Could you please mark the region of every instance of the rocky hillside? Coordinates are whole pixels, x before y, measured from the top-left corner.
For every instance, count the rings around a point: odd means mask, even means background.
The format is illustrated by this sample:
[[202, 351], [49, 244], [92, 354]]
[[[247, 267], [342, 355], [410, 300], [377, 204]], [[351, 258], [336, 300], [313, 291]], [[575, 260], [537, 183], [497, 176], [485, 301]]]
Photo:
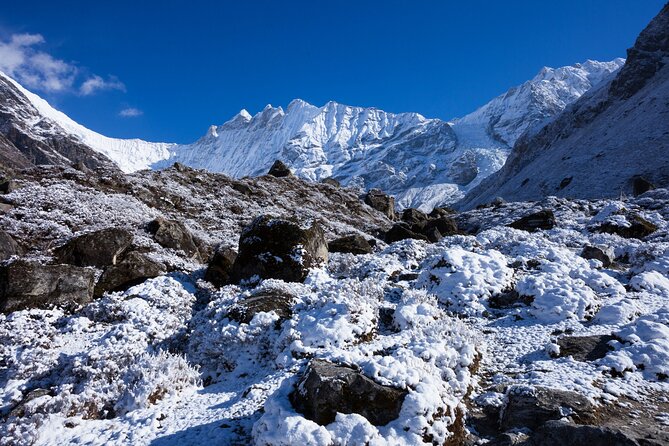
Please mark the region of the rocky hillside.
[[498, 196], [508, 200], [534, 200], [550, 195], [581, 198], [612, 197], [634, 193], [643, 184], [661, 186], [669, 184], [669, 129], [667, 122], [669, 111], [669, 6], [665, 6], [637, 39], [633, 48], [629, 49], [627, 62], [612, 80], [591, 90], [535, 135], [522, 138], [517, 143], [503, 168], [469, 193], [459, 206], [469, 208], [489, 201]]

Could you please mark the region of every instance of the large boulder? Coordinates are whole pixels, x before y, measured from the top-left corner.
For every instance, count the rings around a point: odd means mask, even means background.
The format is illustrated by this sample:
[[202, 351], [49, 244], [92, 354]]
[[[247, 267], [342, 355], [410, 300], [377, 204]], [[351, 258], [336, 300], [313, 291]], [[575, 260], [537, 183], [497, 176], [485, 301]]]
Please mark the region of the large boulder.
[[598, 260], [602, 262], [603, 267], [609, 267], [613, 263], [614, 257], [614, 253], [612, 248], [603, 248], [589, 245], [584, 247], [581, 253], [581, 257], [588, 259], [594, 259]]
[[640, 195], [648, 191], [652, 190], [656, 188], [653, 184], [644, 178], [640, 176], [634, 176], [632, 180], [633, 195], [636, 196]]
[[257, 218], [241, 232], [239, 244], [239, 251], [232, 268], [230, 276], [232, 282], [253, 281], [272, 278], [279, 279], [289, 282], [300, 282], [305, 279], [310, 269], [327, 262], [328, 248], [324, 233], [319, 223], [315, 222], [309, 227], [303, 228], [295, 222], [264, 215]]
[[237, 252], [231, 248], [218, 248], [213, 257], [209, 263], [205, 274], [204, 279], [210, 282], [215, 286], [220, 287], [231, 283], [230, 274], [236, 258], [237, 256]]
[[593, 361], [604, 357], [607, 353], [614, 349], [608, 343], [616, 338], [610, 335], [591, 335], [589, 336], [563, 336], [556, 341], [560, 348], [559, 357], [564, 357], [569, 356], [578, 361]]
[[429, 241], [428, 237], [422, 234], [412, 231], [410, 227], [405, 223], [397, 223], [391, 227], [391, 229], [387, 231], [385, 235], [385, 239], [386, 243], [393, 243], [401, 240], [408, 239], [414, 239], [418, 240]]
[[358, 234], [346, 236], [334, 240], [328, 243], [328, 248], [330, 252], [350, 253], [358, 255], [359, 254], [369, 254], [373, 252], [372, 245], [364, 237]]
[[428, 221], [428, 215], [421, 211], [417, 209], [411, 208], [407, 208], [402, 211], [401, 220], [411, 225], [418, 223], [422, 223]]
[[15, 255], [20, 255], [21, 251], [20, 247], [10, 234], [4, 231], [0, 231], [0, 262], [7, 260]]
[[199, 261], [199, 253], [198, 248], [191, 233], [182, 222], [159, 217], [148, 223], [147, 230], [152, 234], [155, 241], [163, 247], [183, 251], [188, 257], [198, 259]]
[[575, 392], [539, 387], [512, 386], [507, 392], [506, 403], [501, 412], [500, 425], [503, 430], [526, 427], [533, 430], [550, 420], [558, 420], [564, 417], [566, 413], [579, 422], [588, 421], [593, 413], [593, 406], [587, 398]]
[[62, 306], [70, 309], [88, 302], [92, 299], [95, 281], [95, 269], [86, 268], [69, 265], [43, 265], [39, 263], [22, 260], [18, 260], [8, 264], [0, 266], [0, 311], [6, 313], [14, 311], [32, 308], [49, 308], [57, 306]]
[[240, 323], [250, 323], [254, 316], [259, 313], [268, 312], [275, 312], [279, 317], [278, 324], [285, 320], [290, 318], [292, 314], [292, 306], [293, 296], [277, 290], [267, 290], [259, 293], [237, 302], [229, 307], [227, 315], [229, 319], [233, 320]]
[[125, 229], [112, 227], [77, 236], [71, 239], [63, 245], [54, 250], [54, 257], [58, 263], [64, 263], [79, 266], [94, 266], [100, 268], [116, 264], [121, 256], [128, 248], [131, 244], [133, 240], [133, 234], [129, 231]]
[[294, 408], [306, 417], [321, 425], [326, 425], [334, 421], [337, 413], [349, 414], [354, 413], [361, 415], [375, 425], [385, 425], [398, 417], [407, 392], [406, 390], [378, 384], [355, 369], [345, 366], [333, 364], [322, 360], [312, 360], [307, 369], [294, 390], [290, 395], [290, 400]]
[[378, 189], [372, 189], [365, 195], [364, 202], [371, 207], [381, 212], [385, 215], [391, 220], [395, 220], [395, 213], [394, 209], [395, 205], [394, 197], [388, 195], [384, 193]]
[[552, 229], [555, 225], [555, 217], [553, 212], [547, 208], [538, 212], [527, 215], [519, 219], [508, 225], [513, 228], [530, 232], [534, 232], [538, 230], [547, 230]]
[[101, 296], [104, 292], [123, 291], [130, 287], [143, 282], [148, 279], [156, 277], [164, 273], [165, 268], [163, 264], [152, 259], [145, 255], [135, 251], [131, 251], [125, 255], [121, 261], [114, 265], [106, 267], [96, 284], [94, 292], [95, 296]]
[[268, 171], [268, 175], [276, 177], [287, 177], [292, 175], [291, 169], [280, 160], [276, 160]]
[[651, 234], [657, 230], [657, 226], [636, 214], [626, 215], [627, 224], [616, 221], [612, 221], [606, 222], [595, 228], [594, 231], [603, 233], [616, 234], [625, 238], [632, 238], [641, 239]]

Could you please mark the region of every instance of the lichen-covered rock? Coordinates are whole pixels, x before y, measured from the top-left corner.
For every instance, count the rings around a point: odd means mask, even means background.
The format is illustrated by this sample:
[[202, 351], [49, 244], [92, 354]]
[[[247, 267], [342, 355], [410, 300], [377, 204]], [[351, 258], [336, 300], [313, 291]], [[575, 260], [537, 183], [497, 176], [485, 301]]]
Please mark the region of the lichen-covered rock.
[[370, 254], [374, 250], [366, 238], [358, 234], [346, 236], [334, 240], [328, 243], [328, 248], [330, 252], [334, 252], [358, 254]]
[[384, 425], [398, 417], [407, 392], [406, 390], [380, 385], [358, 371], [346, 366], [338, 365], [320, 360], [312, 360], [290, 397], [291, 402], [297, 411], [304, 414], [306, 418], [310, 419], [321, 425], [326, 425], [334, 421], [337, 413], [349, 414], [354, 413], [361, 415], [375, 425]]
[[513, 228], [530, 232], [534, 232], [538, 230], [547, 230], [552, 229], [555, 225], [555, 217], [553, 211], [546, 209], [523, 217], [508, 225]]
[[322, 228], [318, 222], [313, 222], [310, 227], [304, 228], [296, 223], [286, 220], [264, 215], [257, 218], [248, 226], [242, 232], [239, 243], [239, 253], [236, 258], [231, 271], [230, 278], [233, 283], [239, 283], [243, 281], [256, 281], [260, 279], [279, 279], [289, 282], [302, 282], [306, 277], [309, 270], [327, 262], [328, 247]]
[[182, 251], [191, 258], [197, 258], [199, 261], [199, 251], [191, 233], [182, 222], [174, 220], [169, 220], [159, 217], [152, 221], [147, 225], [147, 229], [153, 236], [157, 243], [164, 247]]
[[95, 282], [95, 273], [93, 269], [67, 265], [43, 265], [39, 263], [22, 260], [17, 260], [6, 265], [0, 266], [0, 311], [7, 313], [14, 311], [32, 308], [48, 308], [58, 306], [72, 308], [90, 301], [93, 297], [93, 290]]
[[77, 236], [71, 239], [63, 245], [54, 250], [54, 257], [58, 263], [64, 263], [79, 266], [93, 266], [101, 268], [111, 265], [115, 265], [119, 261], [120, 257], [129, 247], [133, 240], [133, 236], [131, 232], [125, 229], [112, 227], [96, 231]]
[[101, 296], [104, 292], [121, 291], [138, 284], [148, 279], [156, 277], [164, 273], [165, 268], [163, 264], [154, 260], [143, 254], [133, 251], [126, 254], [120, 262], [106, 268], [95, 286], [95, 296]]

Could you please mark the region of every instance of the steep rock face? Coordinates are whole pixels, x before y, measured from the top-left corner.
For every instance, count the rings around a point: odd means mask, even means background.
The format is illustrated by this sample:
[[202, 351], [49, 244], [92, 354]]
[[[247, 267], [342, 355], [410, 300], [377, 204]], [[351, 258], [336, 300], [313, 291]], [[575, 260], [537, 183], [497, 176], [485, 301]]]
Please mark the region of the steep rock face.
[[524, 137], [517, 142], [504, 167], [473, 190], [458, 204], [467, 209], [486, 202], [499, 195], [507, 200], [535, 200], [550, 195], [585, 198], [610, 197], [633, 193], [635, 178], [641, 177], [660, 187], [669, 184], [669, 133], [666, 128], [669, 115], [669, 67], [665, 64], [669, 57], [669, 6], [665, 6], [659, 14], [639, 36], [625, 65], [613, 79], [592, 89], [534, 136]]

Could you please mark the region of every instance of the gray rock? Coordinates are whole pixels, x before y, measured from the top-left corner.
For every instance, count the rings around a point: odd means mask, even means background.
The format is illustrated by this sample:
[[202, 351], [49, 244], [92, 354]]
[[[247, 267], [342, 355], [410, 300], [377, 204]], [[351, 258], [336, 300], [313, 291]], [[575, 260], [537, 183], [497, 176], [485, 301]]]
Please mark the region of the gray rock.
[[117, 264], [105, 268], [95, 287], [95, 296], [101, 296], [104, 292], [123, 291], [130, 287], [143, 282], [148, 279], [156, 277], [164, 273], [164, 265], [138, 252], [132, 251], [125, 255], [123, 259]]
[[14, 180], [9, 180], [0, 184], [0, 193], [7, 194], [12, 192], [18, 189], [21, 186]]
[[398, 417], [407, 392], [406, 390], [381, 385], [368, 378], [358, 371], [346, 366], [338, 365], [320, 360], [312, 360], [290, 397], [293, 407], [307, 418], [321, 425], [326, 425], [334, 421], [337, 412], [346, 414], [355, 413], [359, 414], [375, 425], [384, 425]]
[[367, 254], [372, 253], [373, 249], [369, 242], [362, 236], [358, 234], [346, 236], [334, 240], [328, 243], [328, 248], [330, 252], [334, 252], [358, 254]]
[[610, 335], [593, 335], [591, 336], [563, 336], [558, 339], [557, 343], [560, 347], [559, 357], [571, 356], [578, 361], [593, 361], [604, 357], [610, 351], [614, 349], [607, 344], [616, 338]]
[[586, 397], [574, 392], [538, 387], [511, 386], [507, 391], [507, 401], [500, 415], [500, 425], [504, 431], [514, 428], [521, 428], [526, 427], [533, 430], [547, 421], [560, 419], [568, 415], [573, 417], [580, 421], [586, 420], [593, 414], [593, 406]]
[[306, 278], [309, 269], [327, 262], [328, 247], [323, 231], [319, 223], [315, 222], [308, 228], [303, 228], [293, 222], [264, 215], [257, 218], [241, 232], [239, 244], [239, 253], [236, 258], [230, 276], [231, 280], [234, 284], [249, 280], [274, 278], [290, 282], [301, 282]]
[[572, 445], [603, 446], [639, 446], [639, 442], [620, 431], [604, 427], [588, 425], [579, 425], [563, 421], [553, 420], [547, 422], [538, 428], [531, 438], [531, 444], [538, 446], [568, 446]]
[[581, 257], [588, 259], [595, 259], [601, 261], [603, 266], [607, 267], [611, 265], [614, 259], [614, 254], [612, 249], [610, 248], [603, 249], [599, 247], [593, 246], [587, 246], [583, 248], [581, 253]]
[[129, 231], [125, 229], [112, 227], [84, 234], [71, 239], [63, 245], [54, 250], [54, 257], [58, 263], [64, 263], [79, 266], [92, 266], [103, 268], [107, 266], [116, 264], [121, 256], [129, 247], [133, 240], [133, 234]]
[[20, 247], [10, 234], [4, 231], [0, 231], [0, 262], [7, 260], [15, 255], [20, 255], [21, 251]]
[[181, 221], [169, 220], [159, 217], [147, 224], [147, 230], [152, 234], [154, 239], [163, 247], [182, 251], [191, 258], [200, 259], [198, 248], [191, 233]]
[[69, 309], [88, 302], [92, 300], [95, 281], [95, 270], [68, 265], [43, 265], [39, 263], [22, 260], [18, 260], [0, 267], [0, 311], [6, 313], [14, 311], [32, 308], [49, 308], [57, 306], [63, 306]]
[[321, 180], [321, 183], [326, 184], [327, 184], [336, 188], [342, 187], [339, 181], [331, 177], [329, 177]]
[[220, 287], [231, 283], [230, 274], [234, 263], [237, 256], [237, 252], [231, 248], [224, 248], [220, 249], [217, 249], [207, 268], [204, 278], [215, 286]]
[[395, 213], [394, 209], [395, 205], [394, 197], [388, 195], [384, 193], [378, 189], [369, 190], [364, 199], [365, 204], [381, 212], [385, 215], [391, 220], [395, 220]]
[[242, 323], [250, 323], [254, 316], [259, 313], [274, 311], [279, 317], [278, 326], [283, 321], [289, 319], [292, 314], [292, 306], [293, 296], [277, 290], [265, 291], [242, 300], [229, 307], [227, 315], [229, 319]]
[[268, 175], [276, 177], [287, 177], [292, 175], [291, 171], [286, 164], [279, 160], [276, 160], [268, 171]]
[[627, 221], [631, 224], [628, 226], [622, 225], [612, 222], [606, 222], [593, 229], [596, 232], [615, 234], [625, 238], [632, 238], [641, 239], [651, 234], [657, 230], [657, 226], [636, 214], [631, 214], [626, 216]]
[[555, 218], [552, 211], [546, 209], [523, 217], [508, 225], [513, 228], [530, 232], [534, 232], [538, 230], [547, 230], [552, 229], [555, 225]]

